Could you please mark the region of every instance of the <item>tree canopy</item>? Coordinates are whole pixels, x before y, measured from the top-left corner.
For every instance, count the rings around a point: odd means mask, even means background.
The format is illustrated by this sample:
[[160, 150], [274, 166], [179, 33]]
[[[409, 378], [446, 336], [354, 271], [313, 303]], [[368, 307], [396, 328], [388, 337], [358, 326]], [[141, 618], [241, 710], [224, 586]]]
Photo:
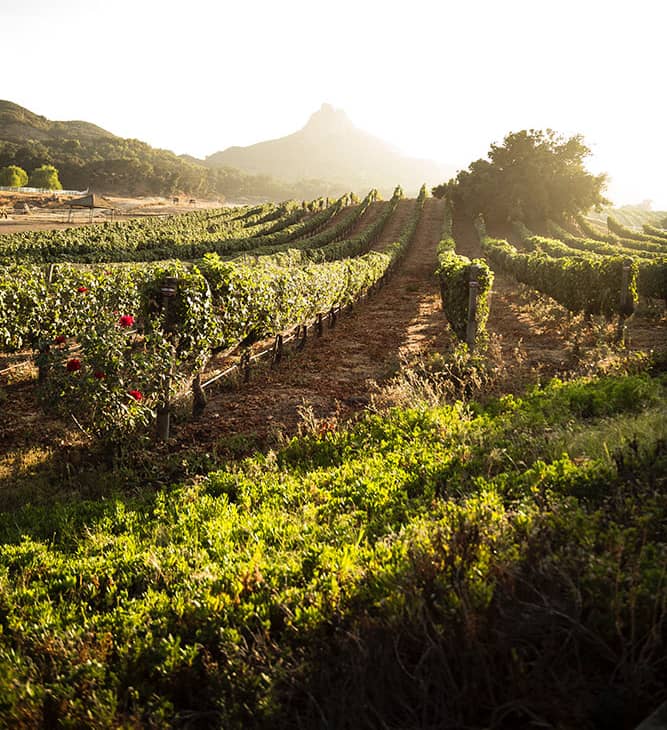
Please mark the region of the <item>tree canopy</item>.
[[0, 185], [8, 187], [22, 187], [26, 185], [28, 181], [28, 175], [25, 170], [18, 166], [14, 165], [10, 165], [0, 169]]
[[58, 177], [58, 170], [52, 165], [46, 165], [46, 164], [34, 169], [30, 176], [29, 181], [31, 187], [48, 189], [53, 190], [58, 190], [63, 189]]
[[608, 202], [602, 195], [608, 177], [604, 174], [595, 176], [585, 170], [584, 159], [591, 153], [580, 134], [566, 139], [552, 130], [524, 130], [506, 135], [502, 145], [492, 144], [487, 159], [480, 159], [470, 164], [469, 168], [458, 173], [457, 177], [433, 189], [433, 194], [438, 197], [448, 196], [459, 210], [472, 218], [481, 212], [490, 222], [503, 223], [513, 219], [532, 221], [555, 219], [581, 212]]

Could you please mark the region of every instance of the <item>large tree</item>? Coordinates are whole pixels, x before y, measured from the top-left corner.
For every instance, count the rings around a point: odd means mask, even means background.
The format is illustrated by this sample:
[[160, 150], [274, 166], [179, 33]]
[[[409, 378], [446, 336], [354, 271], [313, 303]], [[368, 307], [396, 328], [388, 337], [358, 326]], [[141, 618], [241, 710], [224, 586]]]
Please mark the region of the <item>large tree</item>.
[[14, 165], [10, 165], [6, 167], [0, 168], [0, 185], [8, 187], [22, 187], [26, 185], [28, 181], [28, 174], [21, 167]]
[[459, 210], [471, 217], [481, 213], [491, 222], [503, 223], [509, 220], [541, 221], [551, 218], [556, 219], [608, 203], [602, 195], [607, 179], [606, 175], [593, 175], [584, 168], [584, 159], [591, 153], [580, 134], [567, 139], [549, 130], [525, 130], [507, 135], [502, 145], [492, 144], [487, 159], [477, 160], [447, 183], [436, 187], [433, 191], [436, 196], [448, 195]]
[[34, 169], [30, 176], [29, 181], [31, 187], [48, 189], [53, 190], [59, 190], [63, 188], [59, 180], [58, 171], [53, 165], [43, 165], [35, 169]]

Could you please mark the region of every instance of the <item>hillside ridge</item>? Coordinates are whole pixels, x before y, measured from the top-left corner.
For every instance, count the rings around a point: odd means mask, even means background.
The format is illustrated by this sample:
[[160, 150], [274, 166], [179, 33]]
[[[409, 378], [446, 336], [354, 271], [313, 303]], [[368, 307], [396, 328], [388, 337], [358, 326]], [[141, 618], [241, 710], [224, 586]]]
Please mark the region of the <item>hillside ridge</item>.
[[411, 193], [416, 191], [424, 182], [430, 186], [451, 176], [455, 173], [454, 166], [403, 156], [387, 142], [355, 126], [344, 111], [324, 102], [301, 129], [283, 137], [258, 142], [248, 146], [232, 146], [208, 156], [204, 162], [211, 167], [230, 166], [252, 174], [265, 174], [291, 181], [302, 179], [322, 178], [336, 182], [344, 182], [350, 186], [362, 189], [372, 187], [387, 188], [398, 183]]
[[[71, 138], [87, 138], [92, 139], [102, 137], [108, 139], [119, 139], [116, 135], [97, 125], [81, 120], [57, 121], [49, 119], [8, 100], [0, 100], [0, 139], [8, 141], [22, 143], [29, 139], [40, 140], [59, 140]], [[30, 137], [25, 133], [29, 130]]]
[[325, 180], [312, 180], [287, 183], [280, 179], [254, 176], [229, 166], [213, 168], [192, 156], [177, 155], [171, 151], [157, 148], [137, 139], [119, 137], [97, 125], [83, 121], [54, 121], [7, 100], [0, 100], [0, 166], [17, 165], [29, 172], [43, 164], [52, 164], [58, 168], [60, 181], [66, 189], [91, 189], [99, 193], [126, 196], [163, 195], [167, 196], [182, 193], [195, 196], [222, 197], [235, 201], [306, 199], [327, 195], [337, 197], [348, 190], [347, 186], [335, 185]]
[[198, 195], [221, 195], [233, 200], [246, 199], [282, 200], [290, 198], [307, 199], [322, 196], [336, 197], [349, 190], [362, 194], [374, 187], [389, 196], [397, 183], [409, 194], [416, 194], [421, 185], [433, 186], [452, 176], [455, 168], [430, 161], [406, 157], [384, 140], [356, 127], [345, 112], [326, 103], [313, 113], [302, 128], [281, 138], [261, 141], [247, 147], [233, 146], [202, 159], [157, 148], [139, 140], [119, 137], [97, 125], [83, 121], [53, 121], [10, 101], [0, 99], [0, 167], [15, 164], [29, 171], [42, 164], [53, 164], [59, 169], [61, 183], [68, 189], [93, 189], [97, 192], [124, 195], [170, 195], [182, 192]]

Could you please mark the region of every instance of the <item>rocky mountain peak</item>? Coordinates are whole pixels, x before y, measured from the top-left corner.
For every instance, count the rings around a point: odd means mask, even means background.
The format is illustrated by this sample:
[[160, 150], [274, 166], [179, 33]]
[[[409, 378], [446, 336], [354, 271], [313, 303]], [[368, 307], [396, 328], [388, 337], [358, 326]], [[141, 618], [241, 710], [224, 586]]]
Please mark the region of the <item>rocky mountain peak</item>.
[[323, 103], [320, 109], [311, 115], [310, 119], [304, 128], [304, 131], [316, 133], [338, 133], [342, 131], [354, 129], [352, 124], [344, 110], [334, 108], [331, 104]]

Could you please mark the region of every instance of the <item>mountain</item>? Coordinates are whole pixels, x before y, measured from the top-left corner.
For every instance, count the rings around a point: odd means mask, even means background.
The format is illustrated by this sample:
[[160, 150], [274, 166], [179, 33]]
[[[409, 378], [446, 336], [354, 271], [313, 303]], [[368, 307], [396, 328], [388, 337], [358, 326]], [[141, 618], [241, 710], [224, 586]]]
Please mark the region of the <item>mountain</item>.
[[450, 178], [456, 171], [453, 166], [443, 166], [431, 161], [414, 159], [400, 155], [394, 148], [380, 139], [355, 127], [344, 112], [324, 103], [320, 110], [314, 113], [302, 129], [285, 137], [262, 142], [245, 147], [232, 147], [209, 156], [204, 162], [211, 167], [229, 166], [254, 174], [264, 174], [290, 181], [317, 178], [343, 184], [352, 189], [366, 190], [372, 187], [387, 188], [400, 184], [411, 194], [425, 181], [429, 186]]
[[170, 195], [179, 193], [226, 198], [237, 201], [280, 200], [291, 198], [313, 198], [322, 195], [341, 195], [345, 190], [320, 181], [299, 185], [289, 184], [263, 176], [259, 177], [226, 167], [213, 169], [194, 157], [176, 155], [170, 151], [158, 149], [138, 140], [121, 138], [98, 126], [82, 121], [53, 121], [9, 101], [0, 100], [0, 166], [17, 165], [29, 172], [43, 164], [53, 164], [59, 171], [59, 178], [65, 189], [91, 189], [95, 192], [122, 195]]
[[157, 149], [139, 140], [121, 138], [98, 126], [84, 121], [53, 121], [9, 101], [0, 100], [0, 167], [15, 164], [29, 172], [43, 164], [53, 164], [59, 171], [59, 178], [65, 189], [92, 189], [96, 192], [124, 195], [170, 195], [179, 191], [204, 194], [215, 193], [217, 176], [204, 166], [193, 164], [183, 160], [170, 151]]
[[0, 139], [11, 142], [22, 143], [28, 140], [43, 141], [52, 141], [69, 139], [90, 140], [110, 140], [117, 139], [113, 134], [93, 124], [82, 121], [51, 121], [9, 101], [0, 100]]
[[304, 128], [286, 137], [258, 143], [249, 147], [232, 147], [202, 160], [186, 155], [177, 156], [173, 152], [154, 148], [140, 140], [121, 138], [98, 126], [84, 121], [53, 121], [9, 101], [0, 101], [0, 166], [17, 165], [29, 172], [45, 163], [58, 167], [61, 184], [67, 189], [90, 189], [103, 194], [132, 195], [169, 195], [183, 193], [202, 196], [221, 196], [234, 201], [309, 199], [321, 196], [336, 197], [351, 190], [363, 194], [374, 186], [387, 193], [400, 183], [408, 194], [414, 193], [422, 183], [435, 186], [456, 172], [428, 161], [410, 159], [400, 155], [387, 143], [354, 127], [344, 112], [325, 104], [310, 119]]
[[185, 155], [177, 156], [173, 152], [154, 148], [139, 140], [121, 138], [96, 125], [81, 121], [52, 121], [12, 102], [0, 100], [0, 166], [17, 165], [29, 172], [43, 164], [52, 164], [58, 168], [61, 183], [65, 189], [91, 189], [99, 193], [123, 195], [170, 195], [182, 193], [211, 197], [220, 197], [239, 202], [294, 199], [310, 199], [326, 195], [335, 197], [349, 191], [349, 187], [320, 180], [287, 182], [264, 175], [254, 175], [227, 166], [214, 168], [191, 156]]

